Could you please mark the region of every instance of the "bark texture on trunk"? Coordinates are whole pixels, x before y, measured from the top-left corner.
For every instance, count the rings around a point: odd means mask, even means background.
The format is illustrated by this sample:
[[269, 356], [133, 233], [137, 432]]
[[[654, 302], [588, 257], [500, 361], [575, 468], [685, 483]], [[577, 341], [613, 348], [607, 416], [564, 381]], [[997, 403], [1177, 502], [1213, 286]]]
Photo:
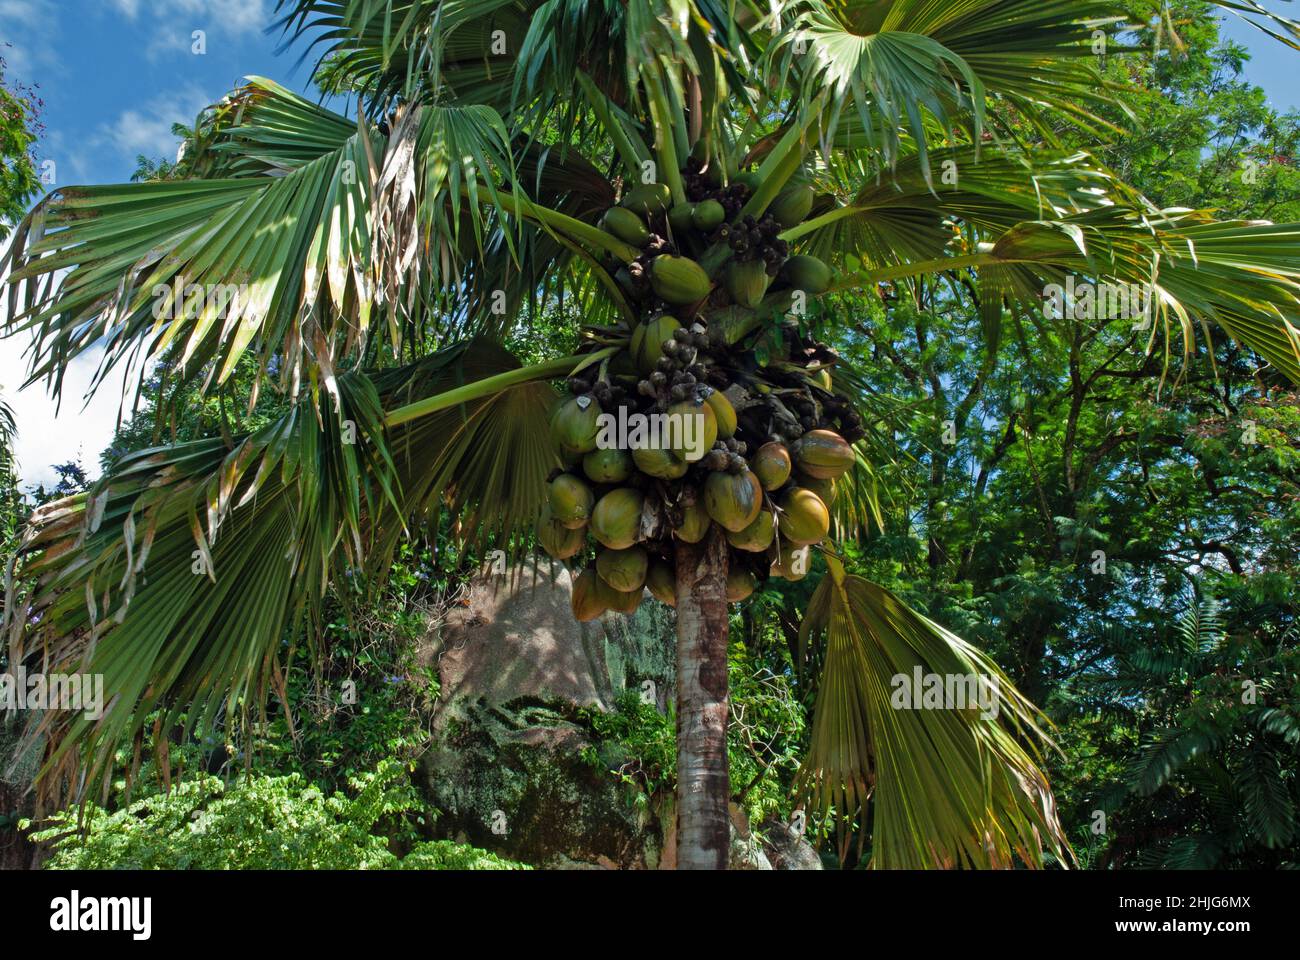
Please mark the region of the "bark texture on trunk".
[[728, 620], [726, 596], [727, 546], [723, 531], [715, 524], [700, 544], [676, 544], [677, 682], [677, 869], [726, 869], [729, 860], [730, 828], [728, 805], [730, 795], [726, 739], [729, 714], [727, 660]]

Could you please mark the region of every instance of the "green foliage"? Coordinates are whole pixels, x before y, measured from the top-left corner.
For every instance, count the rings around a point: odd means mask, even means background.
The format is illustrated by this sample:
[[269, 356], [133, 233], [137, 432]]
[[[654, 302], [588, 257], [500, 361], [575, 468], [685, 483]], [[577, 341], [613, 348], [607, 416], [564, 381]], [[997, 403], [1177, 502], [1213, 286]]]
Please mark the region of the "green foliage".
[[750, 823], [759, 824], [769, 816], [788, 817], [794, 802], [791, 789], [803, 750], [807, 716], [803, 705], [797, 698], [792, 676], [786, 671], [776, 672], [741, 646], [733, 644], [729, 663], [731, 716], [728, 727], [728, 758], [733, 798], [742, 806]]
[[347, 607], [335, 596], [328, 597], [323, 640], [326, 653], [315, 669], [286, 669], [287, 704], [274, 711], [266, 728], [253, 738], [265, 764], [276, 770], [299, 772], [315, 783], [340, 784], [387, 756], [413, 757], [426, 736], [427, 715], [438, 695], [436, 670], [416, 663], [417, 643], [440, 615], [440, 597], [448, 578], [434, 568], [430, 553], [408, 542], [401, 547], [398, 559], [383, 589], [367, 596], [366, 586], [357, 582], [346, 585], [358, 594]]
[[11, 227], [26, 214], [28, 204], [40, 191], [40, 184], [33, 155], [31, 151], [41, 128], [38, 116], [41, 102], [34, 90], [5, 82], [5, 60], [0, 56], [0, 241], [8, 237]]
[[[846, 295], [826, 307], [834, 343], [871, 396], [892, 398], [891, 416], [878, 416], [877, 430], [896, 450], [882, 472], [886, 526], [857, 544], [842, 544], [850, 569], [886, 586], [917, 609], [993, 655], [1023, 693], [1049, 713], [1060, 750], [1045, 759], [1062, 818], [1083, 865], [1272, 867], [1297, 860], [1290, 810], [1296, 804], [1297, 750], [1282, 736], [1296, 716], [1294, 597], [1300, 594], [1300, 470], [1300, 409], [1294, 389], [1272, 368], [1218, 332], [1199, 344], [1185, 364], [1128, 322], [1058, 322], [1035, 311], [998, 306], [1000, 337], [990, 350], [984, 291], [961, 273], [937, 281], [881, 285], [878, 297]], [[1300, 174], [1294, 161], [1300, 114], [1276, 112], [1242, 74], [1243, 51], [1220, 41], [1207, 4], [1185, 3], [1168, 8], [1183, 46], [1153, 56], [1107, 58], [1106, 70], [1134, 115], [1101, 111], [1121, 128], [1099, 143], [1093, 132], [1063, 121], [1049, 127], [1067, 146], [1091, 151], [1159, 204], [1215, 208], [1231, 216], [1300, 217]], [[1189, 579], [1220, 598], [1225, 642], [1189, 658], [1179, 622]], [[779, 600], [755, 611], [763, 631], [785, 638], [806, 603], [811, 577], [802, 583], [770, 585]], [[1246, 711], [1235, 684], [1248, 679], [1260, 684], [1260, 704]], [[1022, 135], [1045, 148], [1043, 132], [1025, 123]], [[1094, 833], [1095, 811], [1107, 813], [1107, 833]], [[1138, 666], [1153, 671], [1137, 684]]]
[[351, 794], [327, 794], [298, 775], [257, 776], [227, 784], [214, 776], [193, 780], [109, 814], [91, 804], [79, 823], [76, 810], [56, 815], [40, 825], [32, 839], [51, 842], [54, 853], [47, 866], [56, 869], [518, 869], [523, 867], [478, 849], [448, 842], [413, 842], [402, 856], [392, 851], [393, 841], [375, 832], [383, 822], [402, 821], [399, 839], [410, 841], [425, 818], [403, 763], [391, 759], [353, 781]]
[[674, 716], [671, 711], [666, 715], [660, 712], [653, 702], [645, 702], [637, 691], [629, 690], [620, 697], [613, 712], [582, 711], [579, 716], [588, 723], [595, 736], [595, 742], [583, 749], [582, 758], [596, 769], [607, 769], [625, 786], [628, 802], [639, 809], [649, 809], [653, 801], [669, 794], [676, 783], [676, 740]]
[[[733, 644], [729, 663], [731, 716], [728, 728], [728, 756], [732, 796], [754, 824], [771, 814], [787, 816], [792, 805], [791, 786], [796, 772], [806, 712], [795, 697], [788, 677], [771, 672], [739, 644]], [[612, 712], [585, 710], [579, 713], [594, 735], [592, 743], [583, 750], [583, 759], [597, 769], [606, 769], [625, 786], [629, 804], [647, 810], [672, 793], [676, 784], [676, 747], [675, 716], [671, 709], [665, 715], [633, 689], [622, 694]]]
[[[1106, 831], [1089, 839], [1097, 866], [1159, 868], [1264, 868], [1300, 865], [1300, 784], [1295, 761], [1300, 740], [1300, 633], [1293, 605], [1252, 598], [1246, 587], [1228, 587], [1223, 602], [1194, 596], [1176, 601], [1182, 609], [1140, 630], [1115, 630], [1105, 638], [1113, 658], [1075, 678], [1059, 695], [1073, 707], [1067, 730], [1087, 733], [1093, 752], [1079, 763], [1084, 773], [1065, 796], [1066, 802], [1106, 813]], [[1085, 703], [1101, 704], [1097, 713], [1082, 708]]]

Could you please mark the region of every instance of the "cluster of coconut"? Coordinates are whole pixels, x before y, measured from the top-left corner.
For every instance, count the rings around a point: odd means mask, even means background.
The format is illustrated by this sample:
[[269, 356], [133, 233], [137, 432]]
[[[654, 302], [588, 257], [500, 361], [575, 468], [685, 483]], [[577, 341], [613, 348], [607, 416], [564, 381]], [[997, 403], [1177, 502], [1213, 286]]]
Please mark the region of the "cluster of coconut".
[[[643, 319], [627, 331], [616, 356], [572, 378], [552, 421], [552, 436], [564, 468], [553, 473], [537, 532], [539, 543], [553, 558], [576, 561], [595, 556], [573, 583], [573, 613], [584, 622], [610, 610], [631, 614], [647, 589], [662, 602], [675, 604], [675, 542], [699, 543], [717, 523], [729, 543], [727, 599], [739, 603], [770, 575], [798, 581], [809, 571], [809, 548], [828, 536], [836, 481], [856, 463], [851, 442], [863, 434], [857, 412], [830, 387], [835, 354], [803, 333], [797, 323], [783, 322], [765, 334], [764, 363], [744, 340], [723, 335], [723, 312], [760, 307], [770, 285], [817, 294], [829, 287], [829, 270], [813, 257], [792, 258], [778, 232], [809, 214], [812, 193], [804, 186], [782, 195], [759, 221], [738, 215], [750, 187], [741, 179], [712, 195], [669, 209], [667, 188], [657, 183], [637, 187], [603, 217], [603, 227], [644, 252], [636, 262], [611, 269]], [[699, 263], [682, 254], [703, 252], [724, 243], [731, 251], [716, 285]]]

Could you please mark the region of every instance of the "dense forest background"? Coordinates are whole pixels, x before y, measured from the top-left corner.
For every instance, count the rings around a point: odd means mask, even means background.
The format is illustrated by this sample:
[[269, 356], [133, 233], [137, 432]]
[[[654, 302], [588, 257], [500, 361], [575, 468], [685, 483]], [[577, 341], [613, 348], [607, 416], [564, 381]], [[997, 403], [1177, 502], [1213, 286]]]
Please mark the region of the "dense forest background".
[[[1300, 605], [1300, 405], [1282, 378], [1214, 329], [1182, 356], [1182, 343], [1131, 323], [1044, 317], [1006, 321], [991, 342], [977, 291], [944, 282], [836, 303], [822, 331], [877, 397], [880, 486], [896, 493], [885, 502], [883, 527], [850, 556], [855, 568], [995, 657], [1024, 693], [1054, 720], [1060, 752], [1044, 758], [1061, 813], [1083, 867], [1272, 868], [1300, 865]], [[422, 750], [424, 712], [438, 679], [411, 666], [411, 650], [428, 613], [482, 565], [483, 558], [442, 549], [439, 531], [427, 529], [408, 542], [395, 575], [374, 595], [361, 583], [339, 588], [324, 637], [285, 637], [288, 645], [324, 642], [330, 653], [322, 672], [291, 671], [267, 708], [216, 744], [157, 736], [124, 749], [143, 758], [138, 777], [116, 781], [91, 818], [90, 840], [58, 842], [50, 865], [503, 866], [505, 861], [438, 835], [436, 818], [406, 777]], [[1062, 128], [1056, 134], [1099, 158], [1161, 206], [1213, 208], [1224, 218], [1300, 221], [1299, 114], [1278, 114], [1242, 75], [1245, 49], [1220, 39], [1217, 22], [1200, 3], [1173, 7], [1176, 35], [1147, 36], [1155, 52], [1106, 64], [1126, 110], [1109, 116], [1119, 133]], [[752, 816], [792, 817], [791, 787], [806, 717], [818, 694], [797, 669], [798, 618], [808, 587], [773, 580], [732, 620], [732, 707], [749, 721], [733, 730], [732, 778]], [[160, 420], [156, 400], [170, 390], [164, 362], [145, 387], [142, 405], [113, 438], [102, 460], [167, 439], [231, 436], [277, 414], [278, 398], [264, 394], [249, 410], [249, 377], [237, 377], [217, 396], [187, 398], [180, 419]], [[673, 789], [672, 723], [633, 698], [615, 715], [583, 717], [593, 742], [617, 741], [636, 761], [606, 771], [624, 780], [626, 803], [646, 803]], [[83, 465], [63, 464], [58, 488], [22, 492], [7, 461], [0, 479], [0, 530], [8, 554], [32, 505], [86, 487]], [[573, 345], [573, 319], [562, 304], [550, 304], [511, 345], [525, 360], [561, 355]], [[0, 790], [0, 846], [30, 858], [32, 840], [15, 829], [26, 801]], [[823, 824], [826, 863], [859, 866], [871, 855], [856, 842], [865, 824], [846, 824], [847, 841]], [[362, 709], [321, 709], [320, 691], [354, 679]], [[174, 166], [142, 158], [140, 177], [175, 176]], [[174, 830], [202, 807], [208, 826], [201, 834]], [[45, 825], [47, 841], [63, 835], [67, 820]]]

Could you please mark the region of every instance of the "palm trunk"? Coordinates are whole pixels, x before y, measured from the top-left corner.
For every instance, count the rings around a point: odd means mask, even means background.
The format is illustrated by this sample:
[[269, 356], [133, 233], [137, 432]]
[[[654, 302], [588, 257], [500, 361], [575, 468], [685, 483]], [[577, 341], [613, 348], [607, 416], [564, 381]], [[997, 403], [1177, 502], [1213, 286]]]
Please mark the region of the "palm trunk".
[[677, 679], [677, 869], [726, 869], [729, 860], [730, 834], [728, 803], [730, 797], [726, 737], [729, 712], [727, 663], [728, 617], [726, 596], [727, 552], [724, 534], [716, 524], [699, 544], [676, 544]]

